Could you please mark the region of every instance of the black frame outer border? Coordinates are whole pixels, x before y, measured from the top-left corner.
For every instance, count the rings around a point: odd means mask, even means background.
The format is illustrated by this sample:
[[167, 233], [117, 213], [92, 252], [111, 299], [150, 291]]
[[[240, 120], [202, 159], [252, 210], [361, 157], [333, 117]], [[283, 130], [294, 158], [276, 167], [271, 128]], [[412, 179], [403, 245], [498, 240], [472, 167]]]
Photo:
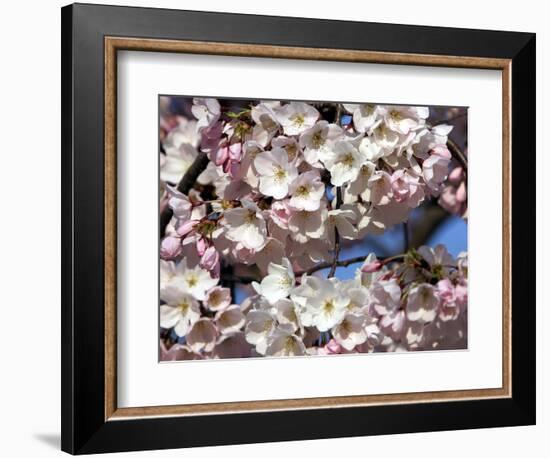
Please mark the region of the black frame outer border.
[[[62, 450], [75, 454], [263, 442], [523, 425], [535, 424], [535, 257], [524, 255], [535, 251], [535, 34], [523, 33], [338, 21], [79, 4], [62, 7], [62, 388]], [[408, 404], [344, 408], [108, 421], [104, 421], [104, 180], [103, 176], [104, 126], [104, 39], [105, 35], [116, 36], [280, 45], [512, 59], [512, 277], [513, 281], [512, 296], [512, 398], [506, 399]]]

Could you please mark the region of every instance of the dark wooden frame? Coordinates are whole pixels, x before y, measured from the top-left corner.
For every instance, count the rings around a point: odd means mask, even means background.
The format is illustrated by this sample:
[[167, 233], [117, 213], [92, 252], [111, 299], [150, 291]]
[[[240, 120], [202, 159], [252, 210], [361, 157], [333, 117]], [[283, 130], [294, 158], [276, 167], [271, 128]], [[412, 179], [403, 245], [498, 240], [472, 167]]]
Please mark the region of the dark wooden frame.
[[[62, 9], [62, 357], [62, 449], [71, 453], [85, 453], [379, 434], [535, 424], [535, 258], [524, 253], [535, 253], [535, 34], [258, 16], [76, 4]], [[117, 408], [113, 382], [116, 378], [115, 326], [116, 276], [116, 217], [116, 156], [113, 85], [117, 49], [300, 58], [486, 68], [498, 68], [503, 70], [503, 158], [504, 310], [503, 355], [505, 375], [501, 392], [476, 396], [402, 396], [402, 402], [382, 398], [375, 402], [335, 402], [333, 398], [313, 404], [272, 404], [256, 409], [247, 407], [226, 409], [162, 410], [149, 407], [128, 412]]]

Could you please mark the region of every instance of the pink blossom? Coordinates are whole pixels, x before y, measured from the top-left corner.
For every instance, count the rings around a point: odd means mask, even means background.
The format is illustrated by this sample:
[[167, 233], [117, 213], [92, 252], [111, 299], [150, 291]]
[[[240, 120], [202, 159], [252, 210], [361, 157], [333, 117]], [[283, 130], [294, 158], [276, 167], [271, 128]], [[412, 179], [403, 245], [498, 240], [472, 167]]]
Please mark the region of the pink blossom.
[[450, 183], [454, 185], [458, 185], [463, 181], [464, 177], [463, 170], [461, 166], [454, 168], [449, 175], [448, 179]]
[[223, 132], [223, 125], [221, 122], [217, 122], [207, 128], [206, 128], [201, 131], [201, 148], [203, 152], [210, 153], [215, 152], [218, 148]]
[[214, 246], [209, 246], [203, 253], [199, 265], [204, 269], [211, 271], [215, 271], [217, 266], [219, 265], [219, 254]]
[[399, 169], [394, 172], [391, 178], [391, 184], [394, 200], [398, 202], [408, 202], [409, 207], [413, 208], [417, 207], [419, 203], [424, 197], [424, 192], [419, 184], [419, 178], [412, 175], [403, 169]]
[[379, 322], [380, 327], [383, 332], [397, 340], [400, 339], [402, 333], [404, 329], [405, 321], [405, 312], [402, 310], [398, 310], [382, 316]]
[[208, 244], [207, 240], [203, 237], [198, 237], [195, 243], [196, 243], [196, 248], [198, 255], [202, 257], [207, 249], [208, 248]]
[[456, 300], [459, 305], [463, 307], [467, 306], [468, 297], [468, 293], [467, 286], [462, 284], [458, 284], [455, 288]]
[[160, 255], [162, 259], [173, 259], [180, 255], [182, 251], [182, 246], [180, 237], [168, 236], [163, 239], [161, 243], [160, 250]]
[[450, 160], [452, 156], [448, 149], [446, 145], [436, 145], [431, 151], [431, 153], [439, 156], [445, 159], [446, 159]]
[[384, 264], [380, 261], [375, 259], [369, 262], [365, 262], [361, 268], [361, 271], [365, 273], [372, 273], [378, 271], [383, 265]]
[[454, 302], [455, 298], [455, 288], [451, 282], [448, 278], [444, 278], [437, 283], [438, 296], [441, 298], [444, 303]]
[[344, 350], [340, 344], [333, 339], [331, 339], [325, 346], [321, 347], [319, 347], [317, 354], [322, 355], [341, 354]]
[[431, 154], [423, 163], [422, 168], [422, 172], [424, 180], [429, 187], [434, 191], [438, 191], [442, 182], [444, 181], [448, 174], [448, 166], [451, 159], [439, 154]]
[[179, 237], [184, 237], [193, 231], [198, 222], [197, 220], [189, 220], [178, 224], [176, 231]]
[[193, 360], [202, 359], [201, 356], [193, 352], [187, 345], [175, 344], [168, 349], [163, 341], [161, 339], [160, 344], [160, 361], [170, 361]]
[[219, 148], [216, 152], [212, 154], [212, 158], [211, 158], [213, 161], [217, 166], [221, 166], [228, 160], [229, 156], [229, 148], [227, 143], [224, 144], [224, 145]]
[[272, 204], [269, 215], [274, 223], [281, 228], [288, 229], [288, 223], [292, 212], [288, 204], [288, 199], [283, 201], [277, 201]]

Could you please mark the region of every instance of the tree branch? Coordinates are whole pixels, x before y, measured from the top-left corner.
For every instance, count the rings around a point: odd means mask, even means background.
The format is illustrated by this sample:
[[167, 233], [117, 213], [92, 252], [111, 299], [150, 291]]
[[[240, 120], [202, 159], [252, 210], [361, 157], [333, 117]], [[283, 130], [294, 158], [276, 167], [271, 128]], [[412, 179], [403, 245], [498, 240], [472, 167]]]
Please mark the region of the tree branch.
[[[205, 152], [200, 152], [192, 164], [183, 176], [177, 186], [177, 190], [185, 195], [191, 190], [200, 174], [206, 169], [209, 161], [208, 157]], [[160, 215], [160, 238], [164, 236], [166, 227], [171, 220], [173, 212], [168, 206]]]
[[[260, 281], [261, 279], [251, 276], [241, 276], [230, 274], [226, 274], [222, 273], [221, 278], [224, 281], [231, 281], [243, 284], [251, 283], [254, 281]], [[295, 276], [299, 277], [304, 274], [309, 275], [323, 269], [330, 268], [334, 265], [334, 261], [330, 261], [317, 264], [309, 269], [295, 272]], [[350, 265], [357, 263], [364, 262], [368, 255], [363, 255], [343, 260], [339, 260], [335, 263], [337, 267], [347, 267]], [[405, 258], [405, 253], [383, 258], [377, 258], [384, 264], [388, 264], [394, 262], [402, 262]]]
[[[339, 259], [340, 247], [340, 238], [338, 230], [335, 223], [334, 232], [335, 230], [335, 243], [333, 257], [332, 265], [328, 275], [328, 279], [334, 277]], [[336, 187], [336, 206], [337, 210], [341, 205], [342, 201], [342, 195], [340, 187]]]
[[[340, 250], [340, 238], [338, 230], [335, 223], [334, 232], [335, 230], [335, 242], [332, 265], [328, 275], [328, 279], [334, 277], [338, 261]], [[342, 112], [342, 106], [339, 102], [336, 106], [335, 117], [335, 124], [339, 126], [341, 118]], [[340, 187], [335, 187], [336, 191], [336, 209], [339, 209], [342, 203], [342, 193]]]
[[455, 142], [449, 138], [447, 141], [447, 146], [453, 157], [459, 162], [465, 173], [467, 173], [468, 165], [467, 157], [466, 156], [461, 150]]

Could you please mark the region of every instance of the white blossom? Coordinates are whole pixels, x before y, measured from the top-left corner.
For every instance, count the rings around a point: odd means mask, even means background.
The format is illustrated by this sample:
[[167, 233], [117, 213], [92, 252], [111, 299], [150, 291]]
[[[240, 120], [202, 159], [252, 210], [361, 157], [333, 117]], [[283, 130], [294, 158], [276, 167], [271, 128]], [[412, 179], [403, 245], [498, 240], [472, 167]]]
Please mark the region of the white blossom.
[[179, 336], [185, 336], [188, 332], [190, 328], [200, 317], [200, 310], [199, 305], [193, 296], [183, 291], [179, 288], [175, 286], [169, 286], [161, 290], [160, 299], [166, 303], [160, 306], [160, 326], [167, 329], [174, 328], [175, 333]]
[[198, 265], [191, 267], [188, 266], [185, 257], [176, 267], [175, 274], [171, 280], [171, 284], [176, 286], [192, 295], [196, 300], [204, 300], [206, 297], [206, 292], [218, 284], [218, 279], [212, 277], [208, 271], [203, 269]]
[[412, 287], [409, 292], [407, 300], [407, 318], [412, 321], [416, 321], [424, 323], [429, 322], [434, 320], [437, 314], [439, 305], [439, 300], [437, 297], [435, 288], [432, 285], [425, 283]]
[[274, 332], [271, 338], [265, 354], [268, 356], [302, 356], [307, 352], [304, 344], [298, 336], [294, 334], [291, 326], [280, 325]]
[[288, 104], [284, 105], [276, 111], [276, 116], [278, 121], [283, 127], [285, 135], [297, 135], [312, 127], [316, 122], [319, 116], [318, 112], [315, 108], [308, 104], [303, 102], [291, 102]]
[[191, 109], [193, 114], [197, 119], [198, 121], [196, 126], [197, 130], [201, 130], [205, 128], [209, 127], [213, 124], [219, 119], [220, 113], [220, 104], [216, 99], [212, 98], [193, 98], [193, 105]]
[[319, 209], [321, 200], [325, 192], [325, 186], [321, 180], [318, 172], [313, 171], [309, 171], [299, 175], [291, 184], [289, 189], [290, 197], [289, 205], [293, 208], [298, 210], [315, 211]]
[[364, 133], [369, 131], [373, 126], [376, 122], [379, 116], [379, 109], [377, 106], [368, 104], [344, 104], [344, 108], [353, 115], [353, 121], [355, 129], [359, 132]]
[[284, 198], [288, 193], [289, 186], [298, 175], [296, 166], [289, 160], [287, 152], [282, 148], [275, 148], [271, 150], [259, 153], [254, 160], [254, 166], [259, 175], [259, 189], [264, 194], [279, 199]]
[[267, 234], [266, 222], [259, 208], [252, 201], [242, 200], [243, 207], [233, 208], [225, 212], [224, 224], [227, 229], [226, 234], [227, 239], [232, 241], [241, 243], [246, 248], [252, 250], [259, 250], [264, 244], [266, 240]]
[[268, 275], [264, 277], [260, 284], [254, 281], [253, 286], [257, 292], [266, 298], [270, 304], [273, 304], [279, 300], [288, 297], [295, 283], [295, 276], [291, 264], [287, 258], [282, 258], [282, 265], [270, 263], [268, 267]]
[[356, 179], [361, 167], [366, 159], [364, 155], [356, 149], [351, 142], [345, 141], [338, 141], [335, 144], [329, 155], [324, 159], [324, 164], [331, 174], [331, 183], [335, 186], [341, 186]]
[[304, 157], [307, 162], [312, 165], [318, 164], [318, 161], [324, 159], [328, 155], [335, 141], [342, 136], [343, 132], [342, 128], [335, 124], [330, 124], [326, 121], [319, 121], [312, 127], [302, 133], [299, 141], [300, 145], [304, 150]]
[[277, 322], [273, 314], [265, 310], [251, 310], [247, 315], [246, 319], [245, 332], [246, 339], [250, 344], [254, 345], [257, 352], [262, 355], [265, 355], [270, 337], [277, 325]]

